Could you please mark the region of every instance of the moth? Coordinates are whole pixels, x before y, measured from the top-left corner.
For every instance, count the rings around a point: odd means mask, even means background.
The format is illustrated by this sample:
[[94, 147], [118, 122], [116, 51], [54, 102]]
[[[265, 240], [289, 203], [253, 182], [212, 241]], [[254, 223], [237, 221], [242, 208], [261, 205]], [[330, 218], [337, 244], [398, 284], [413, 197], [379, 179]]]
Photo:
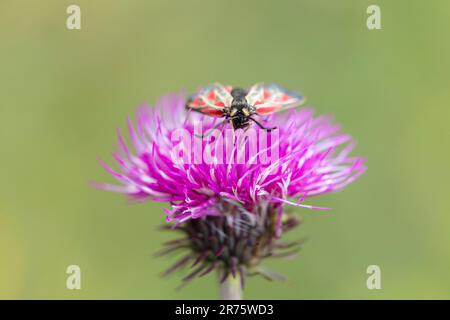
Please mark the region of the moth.
[[305, 100], [302, 95], [289, 91], [278, 85], [274, 84], [267, 85], [261, 84], [256, 84], [247, 90], [239, 87], [225, 86], [215, 83], [199, 90], [186, 101], [186, 108], [191, 110], [200, 112], [206, 115], [216, 117], [223, 117], [224, 121], [220, 122], [216, 127], [222, 125], [226, 122], [230, 123], [233, 129], [247, 129], [252, 122], [256, 123], [260, 128], [270, 131], [276, 128], [267, 128], [258, 121], [255, 117], [267, 115], [272, 113], [297, 107], [302, 105]]

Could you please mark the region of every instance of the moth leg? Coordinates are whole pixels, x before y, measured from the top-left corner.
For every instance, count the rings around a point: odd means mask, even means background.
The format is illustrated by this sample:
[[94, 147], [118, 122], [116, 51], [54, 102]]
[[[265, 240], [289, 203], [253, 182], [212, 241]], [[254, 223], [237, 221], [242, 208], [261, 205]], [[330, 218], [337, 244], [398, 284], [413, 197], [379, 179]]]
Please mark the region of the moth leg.
[[230, 120], [226, 119], [217, 124], [212, 128], [210, 129], [205, 133], [201, 135], [197, 134], [194, 134], [195, 137], [200, 138], [204, 138], [210, 136], [213, 132], [216, 129], [222, 125], [227, 121], [229, 121]]
[[268, 131], [269, 133], [272, 129], [273, 130], [277, 129], [277, 127], [268, 128], [264, 126], [259, 122], [255, 119], [250, 116], [251, 117], [247, 117], [251, 120], [257, 124], [260, 128]]

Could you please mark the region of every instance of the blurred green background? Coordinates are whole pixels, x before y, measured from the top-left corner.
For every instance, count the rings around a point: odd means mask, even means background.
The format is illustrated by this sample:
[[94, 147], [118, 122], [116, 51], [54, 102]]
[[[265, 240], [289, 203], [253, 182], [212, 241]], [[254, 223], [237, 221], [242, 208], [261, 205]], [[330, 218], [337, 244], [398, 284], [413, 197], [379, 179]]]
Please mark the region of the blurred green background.
[[[0, 298], [53, 299], [109, 298], [164, 299], [217, 298], [216, 278], [212, 275], [194, 282], [180, 291], [175, 291], [184, 273], [163, 280], [158, 274], [175, 260], [168, 258], [152, 258], [163, 242], [175, 235], [157, 230], [164, 221], [163, 204], [150, 203], [129, 205], [123, 196], [89, 188], [88, 181], [112, 182], [111, 178], [96, 163], [98, 156], [110, 162], [110, 151], [115, 148], [117, 127], [124, 127], [126, 118], [140, 102], [154, 103], [158, 96], [184, 88], [189, 91], [213, 81], [248, 86], [256, 82], [276, 82], [305, 94], [318, 113], [331, 113], [359, 142], [356, 153], [367, 157], [369, 170], [363, 177], [340, 193], [309, 199], [309, 203], [335, 208], [332, 215], [294, 209], [306, 222], [289, 238], [310, 237], [299, 256], [293, 260], [270, 260], [266, 265], [288, 277], [289, 283], [271, 283], [256, 277], [249, 280], [244, 297], [256, 299], [337, 299], [450, 298], [450, 169], [449, 127], [450, 113], [450, 1], [367, 1], [357, 0], [335, 1], [210, 1], [64, 0], [40, 1], [1, 0], [0, 5], [0, 110], [1, 175], [0, 194]], [[381, 6], [383, 30], [369, 31], [366, 27], [366, 7], [373, 2]], [[73, 2], [81, 6], [82, 30], [66, 30], [66, 8]], [[72, 264], [80, 265], [82, 272], [82, 290], [67, 290], [65, 269]], [[380, 265], [382, 272], [382, 290], [366, 289], [366, 267], [372, 264]]]

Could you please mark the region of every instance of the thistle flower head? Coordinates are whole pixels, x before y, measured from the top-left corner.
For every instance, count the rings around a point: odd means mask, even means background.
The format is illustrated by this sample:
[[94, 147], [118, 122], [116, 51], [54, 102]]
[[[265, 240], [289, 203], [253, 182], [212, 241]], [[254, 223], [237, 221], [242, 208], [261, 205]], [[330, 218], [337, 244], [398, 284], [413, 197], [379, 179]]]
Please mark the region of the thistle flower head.
[[284, 113], [271, 115], [260, 121], [278, 129], [269, 133], [255, 125], [245, 132], [241, 130], [233, 131], [226, 124], [220, 129], [216, 128], [222, 119], [206, 116], [185, 109], [185, 96], [172, 94], [161, 98], [154, 107], [142, 106], [137, 110], [135, 121], [128, 119], [129, 145], [119, 131], [119, 151], [112, 154], [118, 165], [116, 170], [101, 161], [102, 166], [118, 181], [119, 185], [97, 184], [102, 189], [124, 193], [133, 199], [140, 201], [149, 200], [170, 203], [170, 208], [165, 210], [167, 220], [183, 232], [183, 237], [168, 243], [163, 253], [187, 247], [190, 251], [188, 255], [180, 259], [167, 273], [192, 262], [195, 267], [185, 279], [186, 283], [196, 276], [204, 275], [217, 268], [223, 271], [222, 280], [231, 275], [240, 274], [243, 282], [247, 273], [256, 272], [270, 278], [274, 275], [259, 267], [259, 262], [267, 257], [292, 253], [298, 243], [282, 243], [280, 237], [282, 233], [299, 224], [298, 219], [285, 213], [284, 206], [290, 205], [319, 210], [325, 209], [302, 203], [310, 197], [339, 190], [358, 178], [365, 170], [364, 159], [349, 155], [355, 144], [350, 136], [340, 132], [340, 126], [333, 123], [331, 117], [326, 116], [314, 117], [312, 109], [290, 110]]

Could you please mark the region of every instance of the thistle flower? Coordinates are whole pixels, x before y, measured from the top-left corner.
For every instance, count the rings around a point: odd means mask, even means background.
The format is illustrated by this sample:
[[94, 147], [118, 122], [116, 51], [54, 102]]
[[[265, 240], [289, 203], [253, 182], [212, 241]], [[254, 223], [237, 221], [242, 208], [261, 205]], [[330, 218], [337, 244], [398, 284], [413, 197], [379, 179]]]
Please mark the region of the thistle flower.
[[[314, 117], [312, 109], [290, 110], [281, 114], [270, 115], [263, 121], [279, 128], [268, 138], [265, 130], [252, 126], [253, 136], [239, 130], [231, 133], [231, 144], [223, 143], [224, 139], [216, 134], [209, 139], [199, 139], [198, 130], [204, 133], [214, 130], [220, 119], [185, 110], [185, 97], [173, 94], [161, 98], [153, 109], [144, 105], [137, 109], [135, 124], [129, 117], [128, 122], [129, 137], [133, 150], [129, 148], [121, 132], [118, 139], [119, 151], [112, 154], [119, 168], [115, 170], [102, 161], [101, 164], [121, 185], [97, 184], [99, 188], [126, 194], [132, 199], [139, 201], [149, 200], [169, 203], [171, 207], [165, 210], [168, 228], [182, 232], [182, 237], [167, 243], [161, 254], [188, 248], [187, 255], [179, 260], [163, 274], [168, 274], [189, 264], [193, 269], [183, 280], [184, 284], [199, 276], [204, 276], [217, 268], [222, 284], [238, 278], [242, 288], [247, 275], [258, 274], [271, 279], [280, 276], [261, 267], [260, 261], [269, 257], [292, 255], [298, 250], [301, 241], [283, 242], [280, 235], [300, 224], [299, 218], [284, 212], [286, 204], [319, 211], [327, 209], [302, 203], [309, 197], [340, 190], [360, 176], [366, 169], [362, 158], [349, 156], [355, 144], [350, 135], [340, 133], [340, 126], [333, 123], [330, 116]], [[247, 145], [250, 136], [261, 147], [253, 154]], [[243, 151], [244, 161], [237, 161], [236, 156]], [[175, 139], [181, 134], [189, 135], [189, 139]], [[207, 162], [202, 156], [206, 153], [211, 155]]]

